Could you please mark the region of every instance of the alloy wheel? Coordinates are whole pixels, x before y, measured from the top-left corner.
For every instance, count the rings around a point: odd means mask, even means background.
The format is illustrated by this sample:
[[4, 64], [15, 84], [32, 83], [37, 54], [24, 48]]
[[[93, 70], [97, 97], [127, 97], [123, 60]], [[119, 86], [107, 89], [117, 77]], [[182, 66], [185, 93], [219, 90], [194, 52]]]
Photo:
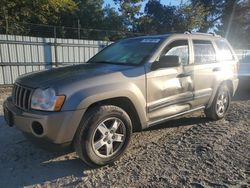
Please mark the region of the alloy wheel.
[[92, 140], [92, 147], [96, 155], [100, 157], [105, 158], [110, 157], [114, 155], [121, 149], [124, 144], [126, 136], [126, 128], [124, 124], [121, 119], [115, 117], [111, 117], [106, 119], [99, 124], [94, 132]]
[[216, 112], [218, 116], [223, 116], [225, 113], [228, 107], [229, 99], [228, 94], [223, 88], [219, 93], [217, 98], [216, 107]]

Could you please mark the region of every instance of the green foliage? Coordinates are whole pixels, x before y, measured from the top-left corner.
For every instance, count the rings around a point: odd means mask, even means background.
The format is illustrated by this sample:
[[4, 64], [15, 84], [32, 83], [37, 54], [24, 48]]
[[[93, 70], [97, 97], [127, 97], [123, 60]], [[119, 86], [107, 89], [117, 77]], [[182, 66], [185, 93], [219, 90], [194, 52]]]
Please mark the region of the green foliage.
[[218, 21], [221, 17], [221, 13], [223, 12], [223, 9], [225, 1], [223, 0], [191, 0], [190, 6], [192, 10], [196, 12], [197, 10], [197, 14], [193, 16], [194, 20], [199, 20], [198, 26], [197, 29], [201, 32], [206, 32], [211, 28], [215, 26]]
[[185, 31], [186, 27], [184, 23], [185, 18], [181, 11], [182, 10], [177, 7], [173, 6], [168, 6], [161, 4], [159, 0], [149, 0], [145, 7], [145, 15], [140, 18], [140, 22], [138, 26], [138, 28], [140, 32], [149, 33], [157, 33], [176, 32], [180, 32]]
[[204, 17], [208, 14], [205, 10], [203, 5], [198, 5], [195, 7], [190, 3], [182, 4], [179, 6], [163, 5], [160, 0], [149, 0], [146, 6], [144, 11], [145, 15], [140, 18], [139, 30], [142, 32], [158, 33], [177, 32], [181, 32], [195, 30], [199, 30], [204, 24]]
[[250, 45], [250, 39], [249, 35], [250, 29], [250, 0], [190, 0], [190, 4], [186, 7], [190, 10], [188, 11], [188, 15], [192, 15], [192, 12], [195, 11], [195, 14], [193, 14], [193, 18], [189, 19], [194, 21], [198, 20], [196, 27], [196, 29], [202, 32], [206, 32], [212, 29], [216, 32], [224, 36], [236, 47], [245, 47], [250, 48], [249, 43]]
[[193, 31], [201, 30], [199, 29], [205, 26], [203, 25], [207, 23], [204, 19], [207, 15], [207, 13], [204, 8], [203, 5], [199, 5], [194, 8], [191, 4], [187, 4], [189, 5], [184, 5], [180, 7], [180, 10], [184, 17], [184, 22], [182, 22], [187, 31]]
[[56, 24], [59, 22], [61, 13], [69, 11], [74, 11], [76, 8], [76, 4], [71, 0], [10, 0], [12, 1], [6, 0], [0, 0], [0, 26], [2, 27], [10, 33], [18, 29], [22, 30], [24, 27], [23, 23], [31, 22], [35, 23], [50, 24]]
[[[103, 4], [103, 0], [94, 0], [96, 1], [90, 0], [75, 0], [75, 1], [78, 6], [78, 8], [76, 12], [75, 13], [76, 19], [79, 19], [80, 21], [80, 26], [84, 28], [98, 28], [100, 21], [101, 20], [102, 20], [103, 15], [103, 11], [102, 6]], [[77, 23], [76, 21], [75, 23]]]
[[[160, 0], [147, 0], [144, 11], [141, 10], [142, 4], [145, 0], [113, 0], [117, 6], [118, 10], [109, 6], [103, 7], [104, 0], [10, 0], [0, 0], [0, 32], [3, 33], [42, 36], [53, 36], [55, 33], [57, 37], [86, 38], [108, 40], [115, 40], [134, 35], [135, 33], [154, 34], [172, 32], [183, 32], [187, 30], [199, 31], [203, 32], [214, 31], [228, 38], [236, 46], [246, 46], [250, 44], [250, 0], [192, 0], [186, 1], [178, 6], [163, 5]], [[27, 23], [55, 25], [64, 26], [55, 28], [42, 26], [34, 26], [30, 27]]]
[[125, 30], [126, 32], [126, 27], [123, 23], [123, 16], [118, 13], [115, 9], [110, 7], [111, 6], [106, 6], [104, 9], [104, 14], [103, 23], [102, 21], [103, 26], [102, 29], [107, 30], [112, 30], [108, 32], [110, 33], [106, 33], [106, 38], [103, 39], [108, 40], [109, 40], [113, 41], [122, 38], [124, 38], [126, 35]]
[[226, 37], [227, 37], [230, 42], [235, 46], [239, 48], [246, 48], [250, 49], [250, 39], [249, 35], [250, 31], [250, 0], [239, 1], [237, 0], [233, 0], [225, 2], [224, 10], [221, 17], [221, 23], [217, 28], [217, 32]]
[[119, 4], [119, 10], [123, 18], [123, 26], [127, 27], [128, 30], [131, 31], [135, 32], [137, 30], [135, 29], [138, 21], [138, 17], [142, 14], [140, 12], [141, 8], [141, 4], [140, 3], [144, 1], [142, 0], [114, 0], [114, 1], [118, 6]]

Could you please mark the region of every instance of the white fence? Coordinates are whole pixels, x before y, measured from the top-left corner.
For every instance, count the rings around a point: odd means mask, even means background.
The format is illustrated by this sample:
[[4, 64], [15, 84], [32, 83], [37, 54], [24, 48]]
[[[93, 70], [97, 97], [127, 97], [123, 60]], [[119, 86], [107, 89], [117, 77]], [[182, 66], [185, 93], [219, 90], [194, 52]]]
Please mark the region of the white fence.
[[[106, 41], [82, 40], [67, 39], [43, 38], [23, 36], [7, 35], [0, 35], [0, 85], [6, 85], [13, 84], [16, 78], [20, 75], [35, 71], [46, 69], [50, 69], [56, 66], [63, 66], [67, 65], [74, 64], [84, 63], [103, 48], [111, 43]], [[246, 57], [250, 56], [250, 50], [235, 50], [237, 55], [240, 60]]]
[[247, 64], [247, 62], [250, 63], [250, 50], [235, 50], [235, 52], [241, 62], [242, 59], [245, 64], [245, 59]]
[[30, 72], [46, 69], [50, 69], [55, 66], [64, 66], [66, 65], [83, 63], [85, 62], [98, 52], [104, 47], [111, 43], [106, 41], [82, 40], [66, 39], [44, 38], [22, 36], [8, 35], [0, 35], [0, 85], [6, 85], [13, 84], [16, 78], [20, 75]]

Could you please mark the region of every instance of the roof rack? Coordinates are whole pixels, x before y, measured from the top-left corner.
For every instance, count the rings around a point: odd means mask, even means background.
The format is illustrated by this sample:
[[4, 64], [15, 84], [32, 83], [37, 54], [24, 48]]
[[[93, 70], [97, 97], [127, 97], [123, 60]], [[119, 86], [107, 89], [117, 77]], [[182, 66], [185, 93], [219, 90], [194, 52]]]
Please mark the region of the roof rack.
[[211, 34], [216, 37], [221, 37], [221, 36], [215, 33], [211, 32], [208, 33]]
[[203, 35], [208, 35], [217, 37], [221, 37], [221, 36], [211, 32], [207, 33], [197, 32], [189, 31], [185, 31], [184, 34], [190, 34]]
[[191, 32], [189, 31], [185, 31], [184, 34], [191, 34]]

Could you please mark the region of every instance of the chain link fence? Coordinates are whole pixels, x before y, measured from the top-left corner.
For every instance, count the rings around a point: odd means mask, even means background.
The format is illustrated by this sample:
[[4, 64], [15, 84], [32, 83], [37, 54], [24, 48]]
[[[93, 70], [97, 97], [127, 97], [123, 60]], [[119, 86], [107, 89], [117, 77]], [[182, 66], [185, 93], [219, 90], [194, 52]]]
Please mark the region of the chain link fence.
[[5, 25], [7, 26], [0, 25], [0, 34], [15, 35], [32, 36], [36, 37], [53, 38], [59, 38], [80, 39], [96, 40], [115, 41], [123, 38], [143, 35], [143, 33], [139, 33], [123, 31], [109, 30], [94, 29], [78, 28], [70, 27], [58, 26], [46, 25], [42, 24], [20, 23], [13, 23], [9, 24]]
[[62, 66], [84, 63], [103, 48], [112, 42], [123, 38], [144, 35], [141, 33], [135, 33], [124, 31], [77, 28], [39, 24], [23, 23], [9, 23], [4, 26], [0, 26], [0, 86], [5, 86], [13, 84], [16, 78], [21, 75], [31, 72]]

